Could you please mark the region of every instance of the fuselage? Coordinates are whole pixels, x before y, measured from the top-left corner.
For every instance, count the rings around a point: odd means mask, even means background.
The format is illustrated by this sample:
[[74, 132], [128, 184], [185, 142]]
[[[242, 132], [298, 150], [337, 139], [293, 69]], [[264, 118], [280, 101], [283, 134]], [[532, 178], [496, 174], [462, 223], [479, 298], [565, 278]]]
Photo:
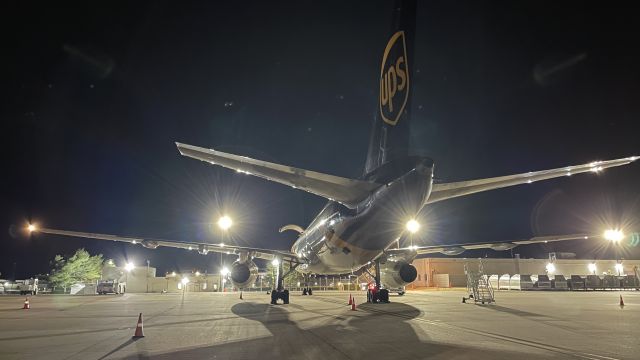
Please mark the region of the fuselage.
[[[301, 235], [293, 245], [292, 250], [303, 263], [296, 270], [305, 273], [340, 274], [357, 270], [379, 256], [390, 246], [402, 236], [407, 221], [415, 217], [426, 202], [431, 190], [433, 174], [433, 162], [427, 158], [412, 158], [416, 163], [409, 171], [389, 181], [385, 181], [369, 197], [353, 208], [349, 208], [336, 202], [329, 202]], [[381, 183], [389, 175], [379, 174], [371, 180]]]

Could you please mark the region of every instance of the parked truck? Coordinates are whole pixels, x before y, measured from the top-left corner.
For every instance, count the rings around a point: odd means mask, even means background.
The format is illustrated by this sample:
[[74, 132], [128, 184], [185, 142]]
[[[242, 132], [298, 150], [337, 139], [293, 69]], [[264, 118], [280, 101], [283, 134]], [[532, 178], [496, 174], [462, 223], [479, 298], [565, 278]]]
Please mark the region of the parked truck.
[[15, 294], [19, 293], [21, 295], [36, 295], [38, 292], [38, 278], [30, 278], [32, 279], [21, 280], [17, 280], [13, 282], [6, 280], [0, 280], [2, 283], [2, 292], [9, 294]]
[[119, 294], [124, 292], [122, 291], [123, 285], [116, 280], [99, 280], [97, 286], [96, 292], [100, 295], [111, 294]]

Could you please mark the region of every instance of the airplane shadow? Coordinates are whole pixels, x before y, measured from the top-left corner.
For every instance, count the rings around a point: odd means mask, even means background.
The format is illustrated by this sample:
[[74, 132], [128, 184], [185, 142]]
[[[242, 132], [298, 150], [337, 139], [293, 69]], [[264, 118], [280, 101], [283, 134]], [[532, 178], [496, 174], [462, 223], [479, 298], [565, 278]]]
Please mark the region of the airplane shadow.
[[536, 313], [510, 308], [494, 304], [491, 305], [484, 308], [495, 311], [502, 312], [510, 314], [521, 317], [534, 318], [546, 318], [551, 316], [543, 314]]
[[[364, 304], [361, 310], [353, 313], [345, 311], [332, 317], [315, 311], [312, 317], [305, 317], [304, 308], [297, 306], [275, 306], [263, 303], [243, 302], [233, 306], [231, 310], [237, 316], [261, 323], [271, 335], [209, 346], [178, 349], [170, 352], [156, 353], [149, 349], [143, 353], [131, 354], [126, 359], [312, 359], [355, 359], [369, 357], [387, 357], [396, 359], [453, 358], [465, 358], [477, 353], [478, 349], [464, 344], [465, 334], [459, 334], [459, 342], [453, 341], [443, 342], [433, 341], [423, 329], [409, 322], [422, 313], [416, 308], [406, 304], [398, 303], [373, 305], [369, 312]], [[500, 359], [510, 359], [521, 354], [513, 352], [498, 351], [482, 348], [483, 358]], [[377, 312], [375, 306], [383, 310]], [[437, 327], [430, 331], [440, 331]]]
[[137, 340], [135, 339], [129, 339], [120, 345], [101, 357], [97, 360], [102, 360], [123, 349]]

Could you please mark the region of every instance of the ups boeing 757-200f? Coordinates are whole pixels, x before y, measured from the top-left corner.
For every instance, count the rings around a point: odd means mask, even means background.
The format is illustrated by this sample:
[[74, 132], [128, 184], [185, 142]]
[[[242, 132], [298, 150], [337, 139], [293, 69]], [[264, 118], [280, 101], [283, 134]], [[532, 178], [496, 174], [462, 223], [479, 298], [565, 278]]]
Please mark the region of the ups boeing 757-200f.
[[639, 158], [631, 157], [519, 174], [449, 183], [434, 183], [434, 161], [427, 157], [409, 155], [409, 121], [413, 73], [412, 68], [416, 0], [394, 2], [391, 34], [383, 51], [379, 79], [379, 92], [376, 116], [371, 134], [364, 174], [360, 179], [345, 178], [268, 162], [176, 142], [180, 154], [209, 163], [276, 182], [326, 198], [328, 202], [308, 227], [287, 224], [281, 231], [290, 230], [298, 232], [299, 236], [290, 250], [274, 250], [235, 246], [228, 244], [196, 243], [67, 231], [29, 227], [43, 233], [136, 243], [152, 250], [160, 246], [197, 250], [203, 255], [211, 251], [238, 254], [238, 259], [232, 266], [230, 277], [235, 286], [241, 289], [255, 282], [258, 270], [252, 259], [279, 260], [277, 288], [272, 293], [272, 304], [281, 299], [288, 304], [290, 294], [284, 289], [282, 265], [285, 261], [291, 264], [290, 271], [298, 271], [304, 274], [343, 274], [369, 268], [368, 264], [375, 264], [376, 300], [388, 301], [388, 292], [384, 288], [397, 288], [415, 280], [417, 273], [411, 263], [418, 254], [438, 253], [457, 255], [468, 249], [482, 249], [507, 250], [519, 245], [563, 240], [584, 239], [584, 235], [538, 237], [527, 240], [397, 248], [393, 245], [407, 232], [407, 220], [414, 219], [427, 204], [485, 191], [580, 173], [599, 172], [607, 168], [629, 164]]

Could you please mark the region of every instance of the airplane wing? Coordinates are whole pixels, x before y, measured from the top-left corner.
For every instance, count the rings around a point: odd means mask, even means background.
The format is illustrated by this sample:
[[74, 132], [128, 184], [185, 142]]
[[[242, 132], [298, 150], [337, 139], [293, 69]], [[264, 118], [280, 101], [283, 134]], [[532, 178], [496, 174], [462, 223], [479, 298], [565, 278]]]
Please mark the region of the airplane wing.
[[376, 183], [345, 178], [263, 161], [246, 157], [176, 142], [179, 151], [182, 155], [234, 170], [238, 172], [256, 176], [306, 191], [343, 204], [349, 206], [355, 205], [366, 198], [370, 193], [381, 185]]
[[471, 194], [505, 187], [565, 176], [569, 176], [580, 173], [591, 172], [597, 173], [607, 168], [626, 165], [639, 159], [640, 157], [635, 156], [620, 159], [604, 161], [598, 161], [586, 164], [539, 171], [505, 176], [482, 179], [438, 184], [434, 184], [432, 190], [431, 194], [427, 201], [427, 204], [443, 200]]
[[170, 240], [112, 235], [108, 234], [92, 233], [60, 230], [45, 228], [37, 228], [29, 226], [32, 233], [41, 233], [74, 237], [130, 243], [135, 245], [139, 244], [144, 247], [150, 249], [155, 249], [159, 247], [165, 247], [178, 248], [188, 250], [197, 251], [201, 254], [205, 255], [209, 252], [232, 254], [249, 253], [251, 257], [267, 260], [271, 260], [278, 258], [288, 261], [299, 262], [295, 254], [287, 250], [275, 250], [244, 247], [221, 243], [215, 244], [195, 242], [185, 242]]
[[458, 255], [467, 250], [484, 249], [490, 249], [498, 251], [510, 250], [520, 245], [576, 240], [583, 240], [595, 237], [584, 234], [571, 234], [569, 235], [562, 235], [540, 236], [529, 239], [521, 240], [505, 241], [481, 243], [452, 244], [448, 245], [418, 246], [413, 246], [402, 248], [384, 250], [388, 253], [412, 251], [416, 251], [420, 255], [424, 254], [441, 253], [445, 255]]

